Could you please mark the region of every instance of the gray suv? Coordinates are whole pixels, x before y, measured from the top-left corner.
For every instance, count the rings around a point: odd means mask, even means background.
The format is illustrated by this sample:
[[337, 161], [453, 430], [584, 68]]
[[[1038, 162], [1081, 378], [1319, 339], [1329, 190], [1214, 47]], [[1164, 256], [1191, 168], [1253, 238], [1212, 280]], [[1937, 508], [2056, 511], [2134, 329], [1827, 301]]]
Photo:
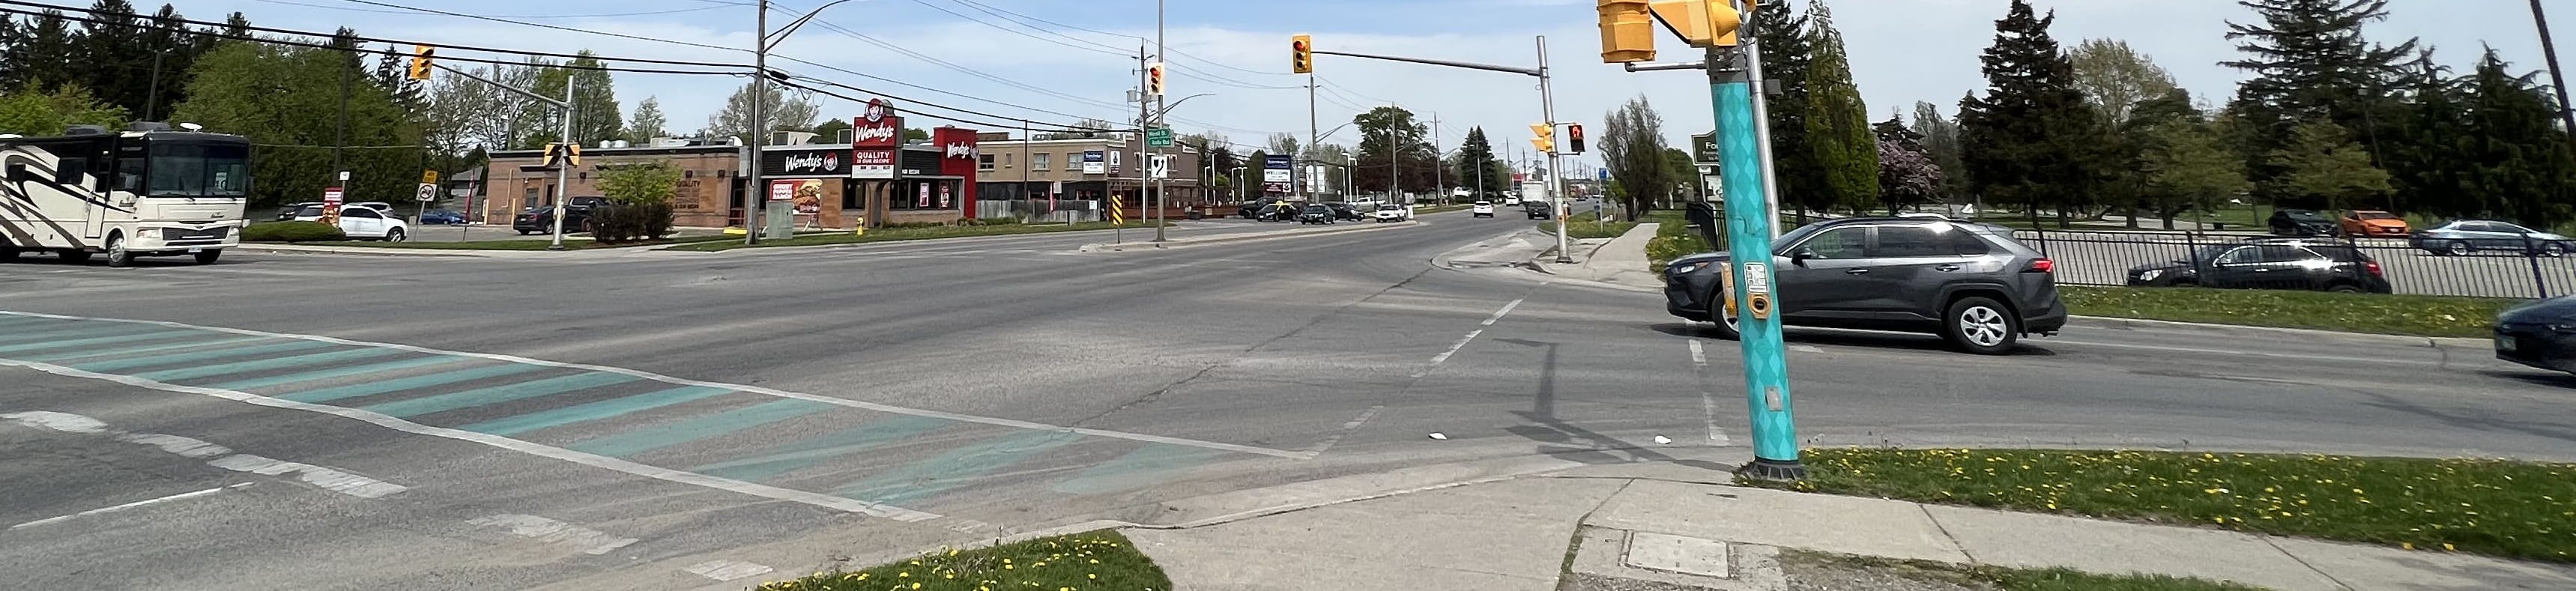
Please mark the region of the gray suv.
[[[1931, 333], [1941, 335], [1959, 349], [1980, 355], [2010, 352], [2022, 334], [2055, 334], [2068, 320], [2053, 278], [2054, 262], [1995, 227], [1935, 218], [1841, 218], [1796, 228], [1777, 239], [1771, 266], [1777, 310], [1784, 325]], [[1721, 337], [1737, 338], [1737, 317], [1724, 313], [1721, 280], [1729, 254], [1707, 253], [1671, 261], [1663, 271], [1669, 312], [1686, 320], [1716, 322]]]

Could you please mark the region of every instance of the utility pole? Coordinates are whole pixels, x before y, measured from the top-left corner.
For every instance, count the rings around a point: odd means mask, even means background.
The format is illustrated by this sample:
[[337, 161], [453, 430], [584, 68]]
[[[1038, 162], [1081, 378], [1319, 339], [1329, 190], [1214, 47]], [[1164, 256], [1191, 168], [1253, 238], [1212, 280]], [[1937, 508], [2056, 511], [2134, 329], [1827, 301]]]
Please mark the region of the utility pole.
[[[752, 130], [747, 154], [742, 160], [747, 163], [744, 217], [745, 245], [758, 244], [763, 225], [760, 219], [764, 203], [768, 196], [768, 190], [763, 181], [761, 161], [761, 147], [767, 134], [765, 114], [767, 83], [766, 58], [770, 45], [766, 23], [766, 15], [770, 0], [757, 0], [756, 25], [754, 39], [755, 66], [750, 89], [751, 105], [748, 113]], [[901, 148], [897, 147], [897, 168], [900, 168]]]
[[[1154, 242], [1160, 243], [1166, 241], [1166, 227], [1168, 223], [1166, 217], [1169, 165], [1168, 161], [1163, 161], [1164, 179], [1156, 179], [1154, 194], [1154, 218], [1156, 222]], [[1164, 43], [1164, 0], [1157, 0], [1157, 33], [1154, 60], [1158, 62], [1166, 61]], [[1152, 129], [1161, 127], [1167, 109], [1162, 94], [1154, 94], [1155, 113], [1153, 127], [1148, 127], [1147, 136], [1151, 137]], [[1161, 147], [1155, 147], [1155, 155], [1158, 160], [1167, 157], [1167, 150]]]
[[2560, 114], [2572, 141], [2576, 141], [2576, 101], [2571, 101], [2565, 76], [2554, 48], [2554, 41], [2540, 0], [2530, 0], [2530, 7], [2544, 51], [2544, 56], [2553, 80], [2553, 84], [2560, 102]]
[[[1551, 207], [1556, 228], [1557, 246], [1557, 264], [1572, 264], [1566, 218], [1571, 209], [1564, 198], [1566, 185], [1560, 171], [1558, 151], [1551, 146], [1546, 152], [1548, 181], [1550, 189]], [[1543, 109], [1543, 118], [1551, 131], [1559, 124], [1553, 115], [1552, 84], [1548, 64], [1545, 37], [1540, 35], [1536, 41]]]
[[1441, 174], [1445, 164], [1441, 162], [1440, 156], [1443, 152], [1440, 148], [1439, 121], [1438, 114], [1434, 111], [1431, 120], [1432, 124], [1431, 129], [1433, 137], [1432, 149], [1434, 157], [1433, 167], [1435, 180], [1433, 188], [1436, 197], [1443, 203], [1449, 203], [1449, 196], [1441, 180]]
[[556, 196], [551, 223], [551, 242], [548, 250], [560, 251], [565, 249], [563, 242], [564, 235], [563, 224], [568, 212], [569, 183], [570, 171], [575, 166], [570, 155], [577, 152], [578, 141], [574, 140], [574, 91], [576, 86], [570, 71], [566, 71], [565, 95], [562, 111], [559, 137], [566, 155], [557, 164]]

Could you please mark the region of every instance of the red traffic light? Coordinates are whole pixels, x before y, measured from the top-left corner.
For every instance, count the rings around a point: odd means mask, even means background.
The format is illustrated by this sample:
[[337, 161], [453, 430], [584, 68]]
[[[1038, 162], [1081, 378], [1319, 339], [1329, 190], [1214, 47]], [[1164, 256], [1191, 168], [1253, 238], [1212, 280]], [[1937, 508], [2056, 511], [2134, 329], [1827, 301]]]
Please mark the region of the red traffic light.
[[1568, 135], [1569, 139], [1578, 140], [1584, 139], [1585, 135], [1581, 124], [1569, 124], [1568, 129]]

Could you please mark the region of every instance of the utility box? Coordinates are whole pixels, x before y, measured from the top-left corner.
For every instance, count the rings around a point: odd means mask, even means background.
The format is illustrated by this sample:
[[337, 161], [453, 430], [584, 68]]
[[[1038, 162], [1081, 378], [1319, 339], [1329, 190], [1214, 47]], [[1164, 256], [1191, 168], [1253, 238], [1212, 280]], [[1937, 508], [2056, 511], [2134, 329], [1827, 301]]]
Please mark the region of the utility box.
[[765, 214], [763, 236], [770, 239], [782, 239], [792, 236], [795, 224], [795, 217], [796, 213], [793, 207], [774, 206], [762, 209]]

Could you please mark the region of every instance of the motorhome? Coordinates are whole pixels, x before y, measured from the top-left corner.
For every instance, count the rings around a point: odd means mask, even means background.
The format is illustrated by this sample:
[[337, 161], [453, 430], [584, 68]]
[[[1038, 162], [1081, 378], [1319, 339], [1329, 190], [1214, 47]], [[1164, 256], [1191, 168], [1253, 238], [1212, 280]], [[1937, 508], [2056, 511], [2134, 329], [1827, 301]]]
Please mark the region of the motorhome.
[[103, 253], [111, 267], [129, 266], [137, 256], [192, 255], [198, 263], [214, 263], [224, 249], [238, 245], [251, 181], [249, 140], [240, 136], [205, 132], [190, 123], [175, 131], [160, 123], [140, 122], [119, 133], [97, 126], [73, 126], [62, 136], [32, 137], [0, 134], [0, 259], [30, 252], [53, 252], [67, 260], [82, 261]]

